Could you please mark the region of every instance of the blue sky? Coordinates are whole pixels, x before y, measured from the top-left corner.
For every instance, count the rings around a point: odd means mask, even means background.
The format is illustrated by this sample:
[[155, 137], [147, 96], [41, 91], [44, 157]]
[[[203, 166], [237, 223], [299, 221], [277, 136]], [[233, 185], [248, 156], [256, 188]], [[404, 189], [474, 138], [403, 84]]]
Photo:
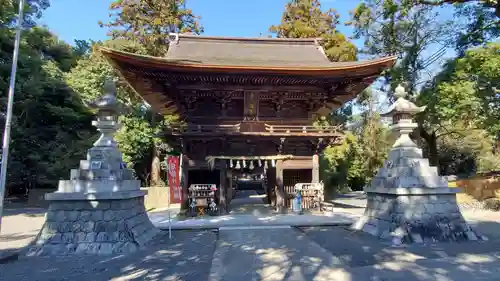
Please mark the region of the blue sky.
[[[205, 35], [226, 36], [258, 37], [261, 33], [266, 34], [270, 26], [279, 23], [286, 1], [288, 0], [186, 0], [187, 7], [192, 9], [194, 13], [202, 17], [201, 21], [205, 29]], [[108, 18], [108, 7], [112, 0], [53, 0], [50, 7], [39, 22], [46, 25], [64, 41], [71, 43], [76, 39], [88, 39], [99, 40], [106, 39], [106, 30], [98, 26], [97, 22], [101, 20], [105, 22]], [[323, 9], [334, 8], [341, 14], [341, 23], [349, 19], [349, 11], [355, 7], [358, 1], [352, 0], [321, 0]], [[350, 36], [351, 32], [349, 27], [339, 26], [340, 31]]]
[[[290, 0], [186, 0], [186, 5], [197, 15], [201, 16], [201, 21], [205, 30], [204, 35], [246, 37], [257, 37], [263, 34], [268, 34], [269, 27], [274, 24], [279, 24], [285, 4]], [[112, 0], [52, 0], [51, 7], [46, 10], [40, 23], [45, 25], [61, 39], [71, 44], [77, 39], [86, 39], [101, 40], [106, 39], [106, 29], [99, 27], [97, 23], [101, 20], [105, 23], [108, 19], [108, 7]], [[352, 35], [352, 29], [342, 24], [350, 18], [349, 12], [360, 2], [356, 0], [321, 0], [323, 10], [334, 8], [341, 16], [338, 28], [341, 32], [348, 36]], [[354, 43], [361, 49], [363, 41], [358, 39]], [[430, 48], [426, 53], [432, 54], [436, 48]], [[383, 103], [384, 95], [381, 94], [379, 103]], [[434, 71], [439, 70], [439, 62], [437, 62]]]

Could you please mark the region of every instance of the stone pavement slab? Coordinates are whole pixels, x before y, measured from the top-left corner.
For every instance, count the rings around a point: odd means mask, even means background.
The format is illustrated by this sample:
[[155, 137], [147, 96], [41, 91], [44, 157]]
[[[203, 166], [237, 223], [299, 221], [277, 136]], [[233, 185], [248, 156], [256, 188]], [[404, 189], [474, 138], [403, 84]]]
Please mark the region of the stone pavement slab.
[[265, 203], [264, 200], [267, 196], [265, 194], [261, 195], [258, 194], [256, 190], [238, 190], [235, 195], [235, 196], [231, 201], [230, 205], [233, 206], [246, 205], [251, 204], [255, 204], [259, 205]]
[[321, 247], [305, 237], [295, 229], [287, 227], [268, 229], [255, 229], [249, 228], [245, 230], [237, 229], [233, 230], [229, 229], [220, 230], [209, 281], [230, 281], [237, 280], [241, 281], [254, 280], [312, 280], [319, 270], [325, 267], [329, 268], [340, 266], [341, 262]]
[[369, 266], [386, 262], [409, 262], [418, 261], [426, 259], [435, 259], [451, 257], [456, 257], [462, 254], [477, 255], [490, 253], [498, 250], [500, 245], [500, 241], [496, 240], [482, 241], [472, 241], [464, 243], [453, 243], [449, 242], [445, 243], [421, 244], [414, 244], [395, 247], [388, 241], [382, 241], [368, 234], [360, 232], [353, 232], [346, 228], [340, 227], [307, 227], [299, 229], [307, 235], [307, 237], [320, 245], [342, 261], [343, 265], [347, 267], [360, 267]]
[[53, 281], [57, 280], [78, 281], [103, 281], [112, 280], [116, 281], [133, 280], [181, 280], [186, 281], [201, 280], [208, 280], [213, 253], [215, 249], [216, 234], [210, 231], [193, 232], [187, 231], [177, 231], [173, 233], [173, 239], [169, 240], [166, 235], [156, 241], [148, 247], [132, 255], [120, 256], [94, 256], [90, 255], [51, 257], [24, 257], [11, 263], [0, 265], [0, 280], [25, 281]]
[[493, 253], [485, 255], [477, 255], [463, 254], [457, 257], [421, 260], [416, 262], [388, 262], [366, 267], [355, 268], [351, 269], [345, 269], [346, 272], [344, 276], [348, 276], [348, 279], [339, 276], [338, 272], [330, 272], [330, 281], [364, 281], [368, 280], [375, 281], [399, 281], [401, 280], [410, 281], [494, 281], [499, 280], [500, 272], [500, 253]]

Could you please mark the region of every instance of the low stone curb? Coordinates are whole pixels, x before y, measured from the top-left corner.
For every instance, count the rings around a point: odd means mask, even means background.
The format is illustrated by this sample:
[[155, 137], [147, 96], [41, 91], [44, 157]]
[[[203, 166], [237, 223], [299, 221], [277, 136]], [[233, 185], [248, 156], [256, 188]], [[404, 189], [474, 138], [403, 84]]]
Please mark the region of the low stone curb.
[[[172, 225], [171, 230], [210, 230], [217, 229], [225, 227], [249, 227], [247, 228], [256, 227], [263, 228], [263, 229], [267, 227], [271, 228], [279, 226], [300, 227], [321, 227], [344, 226], [349, 226], [353, 224], [353, 222], [349, 222], [344, 222], [320, 223], [315, 224], [313, 223], [302, 223], [292, 224], [288, 223], [266, 224], [237, 224], [231, 225], [225, 224], [215, 225], [217, 224], [209, 225], [189, 225], [184, 226]], [[167, 231], [169, 230], [168, 226], [157, 226], [157, 228], [163, 231]]]
[[5, 264], [14, 261], [18, 260], [21, 252], [22, 252], [23, 248], [19, 249], [12, 249], [4, 250], [0, 251], [0, 264]]

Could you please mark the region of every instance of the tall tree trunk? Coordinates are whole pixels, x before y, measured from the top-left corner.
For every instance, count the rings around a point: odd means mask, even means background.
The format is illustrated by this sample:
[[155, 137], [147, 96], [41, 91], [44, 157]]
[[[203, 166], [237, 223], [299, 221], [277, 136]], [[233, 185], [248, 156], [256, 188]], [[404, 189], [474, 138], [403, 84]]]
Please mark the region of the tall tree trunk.
[[432, 166], [436, 166], [438, 169], [438, 173], [440, 173], [439, 159], [439, 155], [437, 145], [437, 136], [435, 132], [429, 133], [419, 124], [419, 127], [418, 127], [420, 135], [426, 142], [429, 149], [429, 154], [428, 156], [430, 165]]
[[[161, 181], [161, 177], [160, 172], [161, 174], [160, 157], [160, 152], [156, 144], [153, 144], [152, 150], [151, 167], [151, 173], [150, 186], [155, 186], [159, 185]], [[151, 118], [151, 126], [154, 127], [155, 125], [155, 115], [153, 111]]]
[[160, 171], [161, 173], [160, 163], [160, 159], [158, 151], [156, 145], [153, 145], [152, 152], [151, 172], [151, 174], [150, 186], [156, 186], [160, 184], [161, 180]]

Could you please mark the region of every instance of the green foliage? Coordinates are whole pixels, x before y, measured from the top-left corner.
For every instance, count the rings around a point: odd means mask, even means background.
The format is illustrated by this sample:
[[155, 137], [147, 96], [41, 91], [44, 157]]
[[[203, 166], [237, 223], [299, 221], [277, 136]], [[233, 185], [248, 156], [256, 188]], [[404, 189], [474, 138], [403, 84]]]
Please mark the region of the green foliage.
[[127, 106], [133, 106], [142, 101], [140, 97], [121, 79], [118, 79], [119, 75], [99, 51], [99, 46], [107, 47], [124, 51], [142, 54], [146, 54], [146, 50], [139, 44], [134, 41], [130, 41], [122, 39], [117, 39], [100, 42], [91, 42], [91, 49], [85, 52], [89, 52], [86, 56], [80, 59], [76, 65], [67, 76], [67, 82], [75, 91], [81, 94], [83, 100], [88, 103], [102, 96], [102, 89], [106, 79], [112, 79], [116, 81], [117, 87], [117, 98]]
[[110, 4], [110, 16], [111, 20], [108, 24], [100, 22], [100, 25], [109, 28], [109, 34], [113, 39], [122, 38], [138, 42], [145, 47], [149, 55], [160, 56], [165, 54], [168, 48], [167, 38], [169, 33], [184, 33], [191, 32], [197, 34], [203, 32], [203, 27], [198, 23], [199, 17], [194, 15], [191, 10], [185, 8], [185, 0], [116, 0]]
[[77, 65], [66, 76], [68, 85], [76, 92], [80, 93], [83, 100], [87, 103], [94, 100], [103, 95], [102, 90], [104, 83], [107, 79], [113, 79], [117, 85], [117, 96], [120, 101], [128, 107], [129, 112], [119, 118], [122, 126], [115, 136], [122, 152], [124, 160], [130, 168], [136, 168], [136, 174], [143, 180], [147, 178], [148, 170], [147, 163], [151, 158], [151, 149], [155, 142], [160, 130], [158, 126], [163, 125], [162, 121], [152, 126], [151, 119], [151, 114], [148, 110], [147, 106], [142, 103], [142, 99], [120, 78], [118, 74], [99, 51], [99, 47], [103, 46], [125, 51], [143, 54], [147, 54], [145, 48], [141, 45], [135, 42], [122, 39], [115, 39], [102, 42], [91, 42], [91, 47], [86, 55], [79, 60]]
[[425, 120], [428, 127], [451, 131], [458, 124], [462, 125], [460, 129], [467, 130], [471, 128], [481, 128], [487, 130], [491, 136], [498, 136], [500, 131], [500, 97], [498, 91], [500, 84], [500, 43], [490, 43], [486, 47], [473, 49], [467, 52], [464, 57], [449, 62], [440, 74], [436, 76], [435, 80], [424, 88], [418, 98], [419, 103], [427, 105]]
[[494, 41], [500, 34], [500, 7], [496, 11], [490, 7], [477, 3], [478, 4], [459, 5], [456, 7], [455, 18], [463, 19], [462, 28], [459, 28], [458, 31], [455, 45], [460, 57], [464, 55], [466, 50], [472, 47], [478, 46], [482, 46], [488, 42]]
[[[322, 178], [328, 191], [329, 195], [340, 193], [351, 190], [362, 190], [365, 185], [371, 180], [373, 176], [383, 164], [386, 158], [389, 147], [389, 133], [388, 129], [381, 121], [379, 116], [373, 109], [373, 102], [374, 98], [371, 92], [366, 91], [367, 100], [357, 102], [359, 107], [368, 104], [368, 109], [359, 116], [358, 125], [346, 134], [344, 141], [341, 145], [328, 147], [323, 153], [320, 164], [322, 167]], [[354, 117], [349, 115], [353, 114], [348, 110], [344, 120], [352, 122]]]
[[275, 34], [280, 38], [322, 38], [321, 44], [328, 58], [332, 61], [351, 61], [356, 60], [356, 49], [354, 45], [346, 39], [344, 35], [335, 28], [339, 23], [339, 15], [335, 10], [330, 9], [324, 13], [321, 9], [321, 5], [319, 0], [293, 0], [286, 4], [280, 25], [275, 25], [270, 27], [270, 31]]
[[[35, 21], [41, 17], [44, 10], [50, 6], [49, 0], [25, 0], [24, 5], [24, 10], [23, 12], [24, 16], [23, 21], [25, 27], [33, 27], [37, 25]], [[8, 28], [13, 27], [14, 22], [17, 18], [18, 12], [19, 0], [2, 0], [0, 3], [0, 27]]]
[[[86, 149], [91, 145], [95, 132], [91, 125], [92, 116], [79, 97], [67, 85], [64, 78], [65, 74], [76, 62], [76, 57], [71, 46], [64, 43], [46, 29], [37, 26], [23, 31], [21, 40], [15, 91], [15, 102], [13, 112], [11, 143], [8, 167], [8, 186], [32, 185], [36, 183], [45, 183], [54, 184], [61, 178], [67, 177], [70, 169], [78, 165], [78, 161], [85, 157]], [[2, 1], [0, 5], [0, 62], [0, 91], [6, 94], [9, 85], [10, 73], [14, 40], [13, 15], [15, 4], [10, 1]], [[39, 16], [39, 12], [49, 3], [45, 1], [29, 1], [26, 17], [31, 20]], [[0, 104], [4, 109], [8, 99], [5, 94], [0, 100]], [[2, 126], [5, 119], [1, 119]]]
[[426, 57], [424, 51], [434, 44], [446, 43], [448, 34], [452, 34], [453, 23], [441, 20], [439, 14], [430, 7], [415, 4], [415, 0], [363, 0], [351, 14], [353, 19], [345, 24], [354, 27], [354, 39], [364, 39], [364, 45], [363, 52], [372, 55], [381, 56], [396, 55], [399, 59], [398, 64], [386, 74], [391, 89], [395, 88], [398, 84], [404, 82], [409, 93], [416, 94], [419, 81], [423, 70], [432, 65], [432, 58]]

